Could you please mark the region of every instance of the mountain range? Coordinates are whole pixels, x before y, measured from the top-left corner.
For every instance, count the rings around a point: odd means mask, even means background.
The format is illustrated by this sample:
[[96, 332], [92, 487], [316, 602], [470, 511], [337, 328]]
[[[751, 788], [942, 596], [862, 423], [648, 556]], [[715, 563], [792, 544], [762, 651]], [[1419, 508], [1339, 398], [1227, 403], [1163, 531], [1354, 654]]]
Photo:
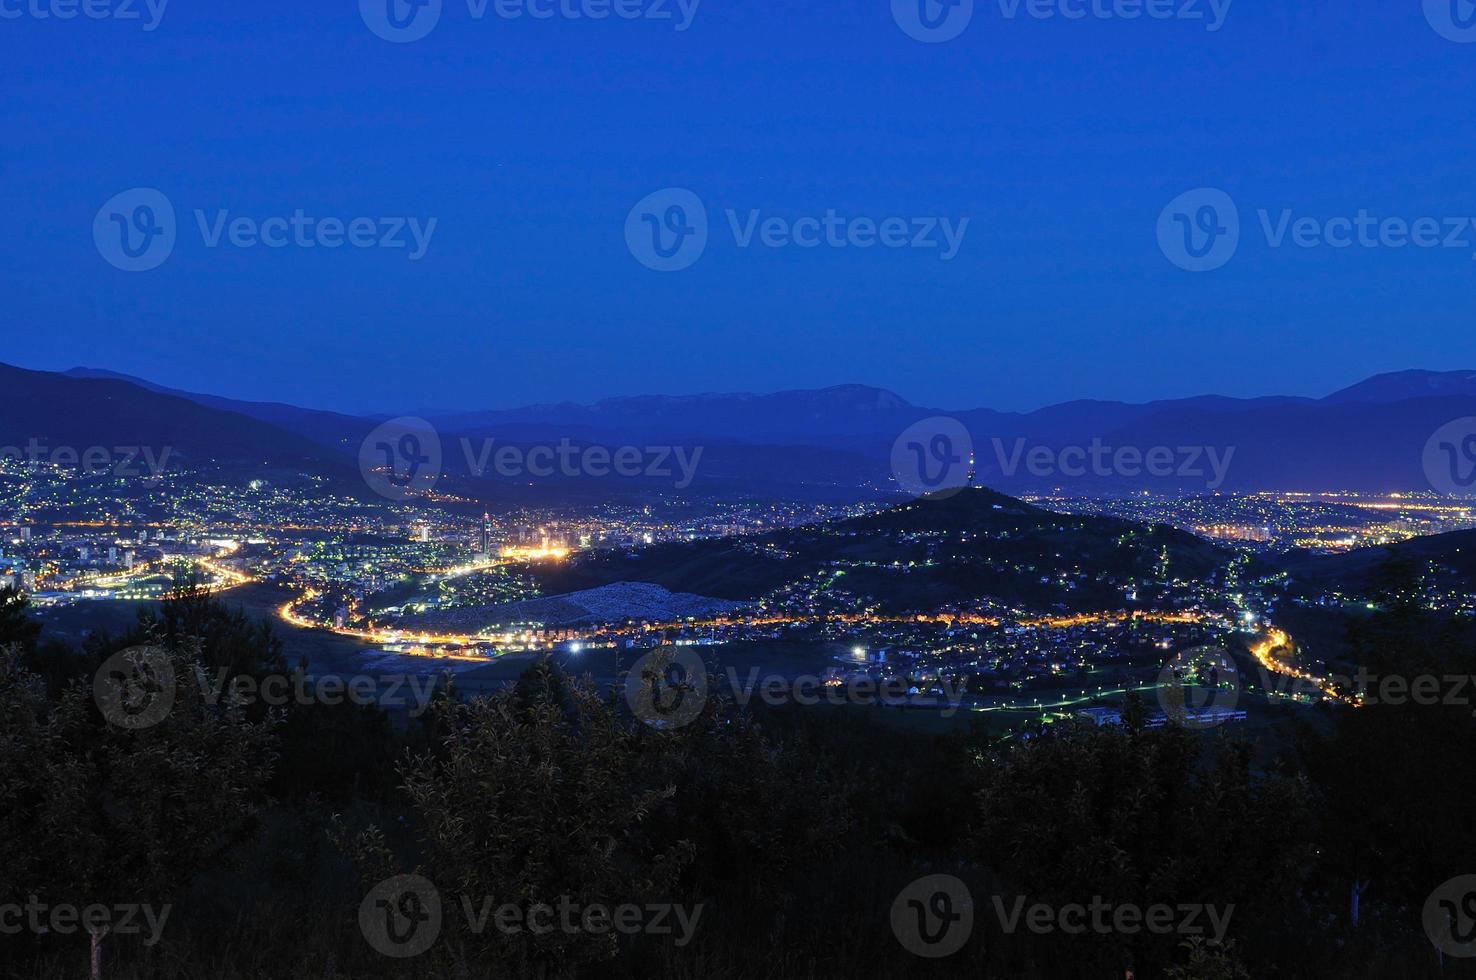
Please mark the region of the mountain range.
[[[578, 445], [680, 445], [704, 448], [694, 492], [844, 497], [896, 491], [890, 462], [894, 445], [907, 427], [941, 415], [958, 420], [972, 436], [979, 482], [1012, 492], [1071, 491], [1340, 489], [1382, 491], [1429, 489], [1421, 459], [1432, 432], [1454, 419], [1476, 416], [1476, 371], [1404, 371], [1371, 378], [1322, 398], [1279, 396], [1242, 399], [1210, 395], [1137, 404], [1083, 399], [1020, 414], [983, 408], [949, 410], [916, 405], [885, 389], [856, 385], [774, 393], [612, 398], [587, 405], [565, 403], [431, 417], [444, 445], [447, 476], [477, 484], [490, 498], [530, 480], [476, 480], [459, 448], [463, 442], [529, 447], [569, 440]], [[33, 437], [54, 445], [169, 445], [183, 458], [352, 467], [363, 439], [382, 419], [183, 391], [94, 367], [51, 373], [0, 365], [6, 409], [0, 416], [0, 446], [22, 446]], [[1221, 484], [1210, 486], [1209, 473], [1151, 478], [1118, 471], [1074, 476], [1015, 464], [1024, 452], [1096, 445], [1114, 449], [1211, 449], [1230, 461]], [[541, 482], [549, 492], [573, 494], [660, 490], [659, 481], [555, 477]]]

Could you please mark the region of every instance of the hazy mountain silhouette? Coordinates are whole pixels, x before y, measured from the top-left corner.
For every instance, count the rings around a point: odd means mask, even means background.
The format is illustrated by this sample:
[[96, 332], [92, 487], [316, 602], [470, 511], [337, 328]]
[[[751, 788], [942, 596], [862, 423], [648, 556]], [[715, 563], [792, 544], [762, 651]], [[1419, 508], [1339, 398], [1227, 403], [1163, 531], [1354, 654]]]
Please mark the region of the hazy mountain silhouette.
[[204, 405], [190, 398], [149, 390], [129, 381], [107, 378], [79, 378], [0, 365], [0, 388], [6, 405], [0, 413], [0, 446], [25, 450], [33, 438], [45, 453], [66, 446], [80, 454], [90, 448], [151, 447], [159, 452], [168, 447], [176, 459], [224, 459], [265, 463], [297, 463], [329, 460], [328, 451], [300, 435], [249, 416]]
[[[860, 384], [765, 394], [746, 393], [612, 398], [587, 405], [564, 403], [432, 417], [447, 447], [448, 469], [457, 470], [460, 441], [543, 446], [563, 440], [607, 446], [669, 444], [705, 447], [701, 492], [766, 492], [811, 485], [844, 494], [852, 487], [885, 490], [891, 483], [890, 454], [899, 435], [912, 424], [937, 415], [957, 418], [973, 436], [980, 482], [1018, 493], [1032, 491], [1124, 492], [1146, 487], [1160, 490], [1349, 489], [1374, 491], [1428, 489], [1422, 466], [1423, 447], [1434, 430], [1454, 419], [1476, 415], [1476, 371], [1407, 371], [1378, 375], [1320, 399], [1277, 396], [1241, 399], [1210, 395], [1137, 404], [1083, 399], [1019, 414], [983, 408], [950, 410], [914, 405], [893, 392]], [[351, 458], [377, 419], [179, 391], [98, 369], [77, 368], [59, 380], [108, 382], [256, 421]], [[1021, 449], [1090, 446], [1095, 442], [1111, 448], [1210, 447], [1231, 460], [1222, 486], [1209, 487], [1209, 472], [1161, 477], [1093, 473], [1072, 477], [1011, 464]], [[264, 447], [270, 432], [247, 433], [234, 423], [216, 417], [216, 451], [237, 453], [244, 446]], [[104, 419], [57, 406], [76, 434]], [[144, 428], [152, 410], [168, 414], [162, 402], [138, 401], [128, 417]], [[286, 445], [290, 454], [311, 452], [300, 442]], [[124, 398], [125, 389], [112, 388], [112, 398]], [[198, 433], [211, 444], [209, 425]]]
[[125, 381], [150, 391], [186, 399], [201, 405], [243, 415], [284, 429], [341, 452], [357, 453], [358, 445], [375, 424], [375, 420], [319, 410], [306, 409], [283, 403], [245, 401], [172, 389], [140, 378], [101, 369], [78, 367], [65, 372], [65, 376], [78, 379], [105, 379]]

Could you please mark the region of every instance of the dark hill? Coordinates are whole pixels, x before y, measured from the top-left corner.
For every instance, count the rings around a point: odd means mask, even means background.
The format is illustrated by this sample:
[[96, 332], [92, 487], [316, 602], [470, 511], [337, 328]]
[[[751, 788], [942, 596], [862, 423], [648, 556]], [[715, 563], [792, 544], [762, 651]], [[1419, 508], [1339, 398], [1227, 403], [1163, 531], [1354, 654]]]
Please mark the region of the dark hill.
[[1295, 579], [1303, 583], [1358, 590], [1363, 588], [1374, 571], [1392, 556], [1408, 559], [1421, 568], [1433, 566], [1444, 574], [1463, 579], [1468, 583], [1476, 580], [1476, 530], [1463, 530], [1443, 534], [1418, 537], [1398, 544], [1361, 549], [1337, 555], [1310, 556], [1288, 565], [1288, 570]]
[[246, 401], [167, 388], [143, 379], [101, 369], [78, 367], [65, 372], [66, 377], [81, 379], [100, 379], [124, 381], [153, 392], [185, 399], [206, 407], [239, 414], [291, 432], [341, 453], [355, 454], [362, 439], [375, 427], [376, 421], [337, 413], [303, 408], [283, 403]]
[[208, 407], [188, 399], [148, 390], [125, 380], [76, 378], [0, 365], [0, 397], [5, 401], [0, 416], [0, 446], [24, 451], [33, 438], [47, 453], [66, 446], [81, 454], [91, 447], [148, 446], [159, 452], [168, 447], [175, 459], [294, 463], [326, 457], [327, 451], [299, 435], [239, 414]]
[[566, 592], [621, 581], [655, 582], [668, 588], [731, 599], [751, 599], [820, 571], [842, 572], [833, 587], [867, 598], [889, 611], [921, 611], [988, 598], [1039, 611], [1122, 609], [1135, 591], [1143, 605], [1153, 605], [1157, 582], [1174, 578], [1193, 580], [1210, 577], [1229, 555], [1195, 537], [1167, 527], [1147, 527], [1111, 518], [1055, 514], [987, 489], [974, 488], [944, 499], [926, 498], [857, 518], [752, 536], [663, 545], [633, 553], [591, 555], [545, 574], [549, 591]]

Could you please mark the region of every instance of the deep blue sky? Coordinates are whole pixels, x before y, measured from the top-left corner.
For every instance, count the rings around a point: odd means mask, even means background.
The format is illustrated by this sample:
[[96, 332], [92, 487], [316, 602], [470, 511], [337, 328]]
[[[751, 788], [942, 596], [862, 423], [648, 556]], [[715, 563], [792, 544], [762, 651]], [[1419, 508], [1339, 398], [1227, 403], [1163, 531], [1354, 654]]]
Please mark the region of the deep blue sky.
[[[389, 44], [367, 30], [354, 0], [236, 4], [172, 0], [157, 30], [112, 20], [0, 19], [0, 205], [8, 232], [0, 239], [5, 361], [41, 368], [102, 366], [197, 390], [339, 408], [486, 407], [614, 395], [874, 384], [935, 407], [1027, 408], [1076, 397], [1143, 399], [1203, 392], [1322, 394], [1381, 370], [1476, 367], [1476, 247], [1448, 250], [1267, 248], [1255, 210], [1293, 208], [1299, 216], [1475, 217], [1476, 44], [1455, 44], [1431, 30], [1418, 0], [1236, 1], [1218, 34], [1196, 21], [1009, 19], [985, 0], [959, 40], [930, 46], [907, 38], [884, 0], [704, 0], [685, 34], [662, 22], [470, 19], [465, 0], [449, 0], [437, 30], [416, 44]], [[736, 248], [723, 209], [778, 215], [967, 216], [972, 223], [956, 260], [909, 250]], [[435, 216], [439, 223], [426, 258], [410, 263], [404, 251], [205, 248], [193, 209], [242, 215]], [[625, 248], [624, 219], [638, 199], [668, 185], [695, 190], [712, 215], [713, 239], [695, 267], [666, 275], [643, 268]], [[92, 243], [92, 218], [113, 194], [139, 185], [161, 189], [179, 211], [179, 245], [162, 268], [130, 275], [105, 263]], [[1154, 235], [1159, 213], [1180, 192], [1220, 187], [1237, 200], [1245, 228], [1239, 252], [1226, 268], [1196, 276], [1167, 262]], [[0, 0], [7, 9], [53, 0]]]

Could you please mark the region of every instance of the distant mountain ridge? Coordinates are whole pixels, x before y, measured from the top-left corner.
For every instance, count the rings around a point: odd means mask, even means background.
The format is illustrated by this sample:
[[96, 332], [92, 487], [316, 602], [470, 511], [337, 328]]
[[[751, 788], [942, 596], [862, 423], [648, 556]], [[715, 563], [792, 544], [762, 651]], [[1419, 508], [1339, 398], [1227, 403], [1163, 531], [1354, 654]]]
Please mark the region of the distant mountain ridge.
[[1423, 370], [1411, 370], [1378, 375], [1329, 395], [1324, 401], [1331, 404], [1339, 404], [1351, 402], [1380, 403], [1427, 397], [1476, 397], [1476, 371], [1454, 371], [1438, 372]]
[[289, 430], [320, 444], [341, 451], [356, 451], [358, 442], [375, 426], [374, 420], [319, 410], [301, 408], [284, 403], [245, 401], [169, 388], [141, 378], [102, 369], [76, 367], [62, 373], [68, 378], [124, 381], [153, 392], [185, 399], [201, 405], [239, 414]]
[[203, 404], [192, 399], [141, 387], [134, 382], [110, 378], [76, 378], [57, 373], [32, 371], [0, 364], [0, 388], [5, 406], [0, 412], [0, 445], [25, 449], [32, 439], [48, 451], [66, 446], [80, 453], [91, 447], [149, 446], [157, 450], [170, 449], [177, 459], [228, 459], [263, 463], [325, 461], [331, 457], [324, 447], [299, 434], [252, 417]]
[[[490, 439], [499, 445], [544, 445], [561, 441], [610, 446], [684, 445], [705, 447], [704, 479], [697, 492], [782, 494], [784, 488], [825, 486], [828, 493], [885, 492], [891, 484], [890, 455], [900, 433], [934, 415], [956, 418], [972, 434], [979, 482], [1014, 492], [1128, 492], [1143, 488], [1167, 491], [1347, 489], [1377, 491], [1428, 489], [1421, 456], [1431, 433], [1452, 420], [1476, 415], [1476, 371], [1410, 370], [1377, 375], [1321, 398], [1278, 396], [1239, 398], [1211, 395], [1138, 403], [1078, 400], [1023, 413], [980, 408], [951, 411], [917, 405], [887, 389], [854, 384], [762, 394], [743, 393], [609, 398], [589, 405], [564, 403], [432, 416], [454, 471], [458, 446]], [[340, 458], [351, 457], [378, 419], [180, 391], [100, 369], [78, 368], [52, 378], [128, 385], [280, 429]], [[1152, 480], [1129, 473], [1041, 473], [1010, 466], [1021, 448], [1057, 451], [1096, 444], [1145, 452], [1155, 447], [1213, 449], [1230, 459], [1223, 484], [1211, 485], [1203, 475], [1177, 473]]]

